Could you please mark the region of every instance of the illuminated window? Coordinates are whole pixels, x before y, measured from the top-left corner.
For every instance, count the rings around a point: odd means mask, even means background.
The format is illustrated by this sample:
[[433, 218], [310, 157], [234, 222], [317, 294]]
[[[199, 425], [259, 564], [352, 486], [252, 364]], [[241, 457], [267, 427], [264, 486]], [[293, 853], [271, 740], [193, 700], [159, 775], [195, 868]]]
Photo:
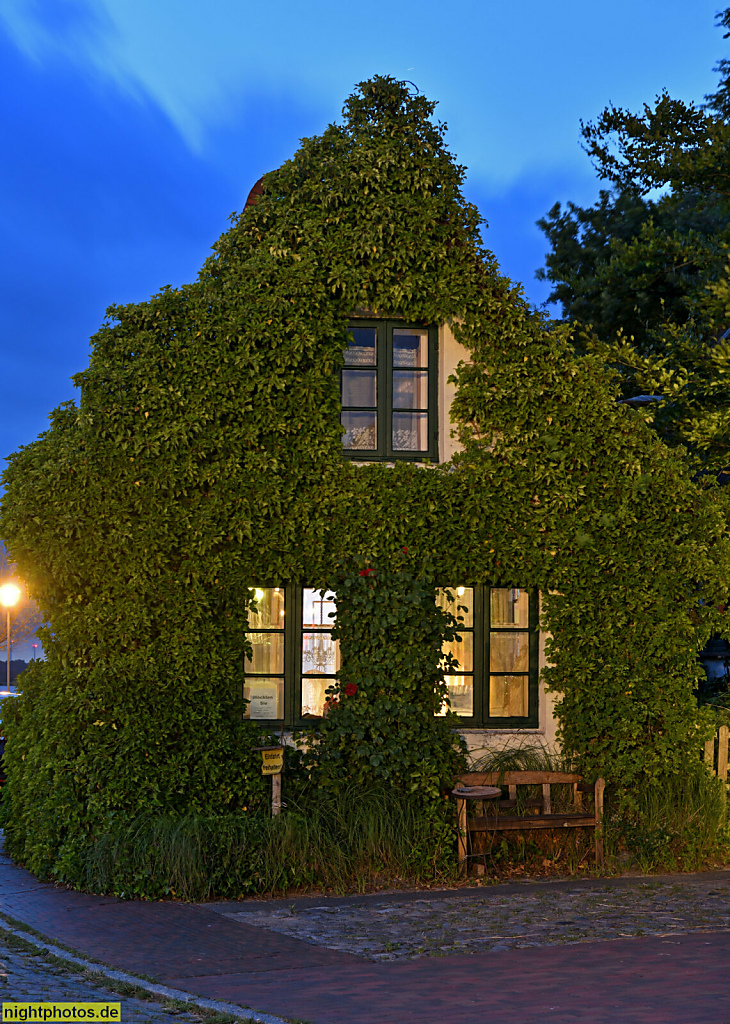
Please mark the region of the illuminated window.
[[[453, 657], [458, 666], [445, 677], [450, 705], [466, 727], [511, 728], [535, 728], [538, 724], [538, 601], [536, 592], [517, 588], [460, 587], [437, 590], [436, 603], [461, 618], [458, 637], [443, 649]], [[335, 683], [340, 664], [339, 642], [331, 638], [336, 609], [334, 592], [290, 586], [252, 588], [255, 608], [250, 614], [247, 635], [252, 651], [244, 665], [245, 718], [295, 725], [322, 716], [326, 709], [327, 691]]]
[[339, 641], [333, 640], [330, 636], [336, 610], [334, 593], [305, 588], [302, 597], [301, 664], [301, 691], [300, 710], [302, 718], [322, 717], [327, 699], [326, 689], [335, 683], [335, 675], [340, 666], [339, 651]]
[[255, 588], [253, 594], [255, 603], [254, 610], [250, 611], [247, 636], [252, 649], [251, 656], [246, 659], [244, 666], [244, 697], [247, 702], [244, 709], [244, 716], [252, 720], [280, 720], [284, 717], [286, 603], [284, 588]]
[[458, 663], [458, 671], [446, 676], [450, 707], [466, 724], [498, 728], [513, 727], [533, 728], [538, 726], [538, 701], [539, 653], [537, 623], [538, 601], [536, 592], [518, 588], [456, 587], [437, 591], [438, 604], [462, 619], [457, 640], [445, 645], [444, 653], [450, 653]]

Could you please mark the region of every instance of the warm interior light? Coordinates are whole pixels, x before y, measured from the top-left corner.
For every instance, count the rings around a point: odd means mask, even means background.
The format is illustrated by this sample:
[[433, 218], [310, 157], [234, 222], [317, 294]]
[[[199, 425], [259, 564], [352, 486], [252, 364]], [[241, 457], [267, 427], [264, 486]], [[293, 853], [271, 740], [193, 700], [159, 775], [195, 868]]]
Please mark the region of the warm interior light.
[[255, 597], [256, 601], [260, 601], [263, 600], [264, 596], [264, 591], [256, 587], [255, 592]]
[[457, 588], [457, 594], [460, 598], [464, 595], [466, 588], [462, 586], [461, 586]]
[[11, 583], [7, 583], [0, 587], [0, 604], [8, 608], [14, 606], [20, 598], [21, 592], [17, 586]]

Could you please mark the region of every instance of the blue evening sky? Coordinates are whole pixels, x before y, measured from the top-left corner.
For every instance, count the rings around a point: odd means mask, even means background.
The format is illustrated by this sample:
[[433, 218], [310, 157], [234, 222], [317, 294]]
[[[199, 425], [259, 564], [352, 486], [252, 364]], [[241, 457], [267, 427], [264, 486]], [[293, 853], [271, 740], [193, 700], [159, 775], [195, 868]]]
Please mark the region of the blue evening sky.
[[324, 0], [270, 0], [265, 4], [237, 0], [4, 0], [0, 4], [0, 93], [4, 98], [3, 125], [0, 309], [2, 372], [0, 459], [44, 431], [51, 408], [75, 396], [69, 377], [87, 365], [90, 335], [99, 327], [108, 304], [142, 301], [162, 287], [193, 280], [208, 251], [259, 176], [293, 154], [301, 137], [319, 133], [336, 118], [355, 83], [378, 72], [409, 80], [438, 104], [437, 115], [449, 124], [448, 145], [468, 170], [466, 193], [490, 223], [485, 239], [508, 275], [523, 283], [530, 300], [540, 304], [549, 290], [534, 278], [546, 248], [535, 222], [556, 200], [591, 203], [599, 188], [579, 143], [579, 119], [593, 119], [609, 102], [635, 109], [665, 87], [675, 96], [699, 101], [714, 85], [713, 65], [728, 49], [713, 21], [719, 5], [706, 0], [613, 0], [608, 5], [576, 0], [450, 0], [373, 0], [363, 7]]

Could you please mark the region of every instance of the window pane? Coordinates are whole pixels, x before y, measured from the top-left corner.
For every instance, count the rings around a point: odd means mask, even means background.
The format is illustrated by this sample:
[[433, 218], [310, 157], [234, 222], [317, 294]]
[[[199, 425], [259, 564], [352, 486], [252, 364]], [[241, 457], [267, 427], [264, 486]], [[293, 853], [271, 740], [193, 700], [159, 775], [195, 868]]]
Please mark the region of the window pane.
[[428, 368], [428, 334], [427, 330], [405, 329], [394, 329], [393, 334], [393, 367], [415, 367]]
[[346, 369], [342, 371], [341, 392], [343, 406], [358, 406], [373, 407], [377, 405], [377, 370], [352, 370]]
[[305, 631], [302, 642], [302, 674], [333, 675], [339, 668], [339, 642], [332, 639], [328, 632], [309, 633]]
[[456, 640], [451, 642], [445, 643], [442, 648], [444, 654], [451, 654], [458, 662], [459, 668], [466, 672], [473, 672], [473, 633], [465, 631], [460, 634], [462, 640]]
[[491, 590], [490, 600], [491, 606], [491, 627], [510, 626], [516, 626], [527, 628], [529, 620], [529, 595], [527, 590], [521, 589], [495, 589]]
[[436, 602], [438, 606], [449, 612], [457, 618], [462, 615], [464, 627], [473, 627], [473, 588], [458, 587], [456, 588], [438, 588], [436, 594]]
[[393, 412], [392, 447], [394, 451], [428, 451], [427, 437], [428, 433], [428, 413], [415, 413]]
[[345, 352], [345, 366], [375, 366], [377, 362], [376, 329], [369, 327], [357, 327], [348, 329], [352, 339], [349, 347]]
[[489, 703], [489, 714], [493, 717], [526, 717], [528, 713], [528, 676], [503, 676], [497, 677], [491, 676], [490, 680]]
[[529, 670], [529, 634], [525, 632], [490, 632], [490, 672], [520, 672]]
[[244, 684], [244, 698], [249, 701], [244, 710], [244, 717], [253, 720], [267, 720], [283, 718], [283, 679], [256, 679], [248, 678]]
[[[416, 370], [396, 370], [393, 374], [393, 409], [428, 409], [428, 371]], [[343, 404], [357, 404], [355, 403], [345, 403], [343, 398]]]
[[[446, 681], [451, 711], [462, 717], [473, 717], [473, 678], [466, 676], [446, 676]], [[440, 714], [444, 715], [447, 709], [445, 705]]]
[[317, 589], [305, 588], [303, 592], [303, 626], [321, 626], [330, 627], [334, 624], [336, 611], [335, 594], [331, 591], [323, 593]]
[[256, 610], [249, 613], [249, 627], [253, 629], [264, 629], [269, 628], [284, 629], [284, 588], [254, 588], [254, 596], [256, 603]]
[[322, 717], [327, 696], [325, 691], [336, 682], [334, 678], [318, 678], [304, 677], [302, 681], [302, 702], [301, 711], [302, 717]]
[[377, 412], [363, 412], [343, 411], [341, 415], [341, 422], [345, 430], [343, 437], [343, 448], [350, 450], [377, 450]]
[[248, 633], [247, 637], [252, 647], [252, 657], [245, 660], [245, 673], [268, 673], [278, 674], [284, 672], [284, 633]]

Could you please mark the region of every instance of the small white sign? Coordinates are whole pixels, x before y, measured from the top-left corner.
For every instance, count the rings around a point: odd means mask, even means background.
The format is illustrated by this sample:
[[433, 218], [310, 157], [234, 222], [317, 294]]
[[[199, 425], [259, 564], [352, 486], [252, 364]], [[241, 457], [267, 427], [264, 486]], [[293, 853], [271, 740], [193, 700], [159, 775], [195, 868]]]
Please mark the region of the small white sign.
[[258, 683], [251, 681], [249, 689], [249, 716], [251, 720], [272, 720], [278, 717], [277, 699], [278, 695], [278, 687], [277, 683], [263, 682]]

